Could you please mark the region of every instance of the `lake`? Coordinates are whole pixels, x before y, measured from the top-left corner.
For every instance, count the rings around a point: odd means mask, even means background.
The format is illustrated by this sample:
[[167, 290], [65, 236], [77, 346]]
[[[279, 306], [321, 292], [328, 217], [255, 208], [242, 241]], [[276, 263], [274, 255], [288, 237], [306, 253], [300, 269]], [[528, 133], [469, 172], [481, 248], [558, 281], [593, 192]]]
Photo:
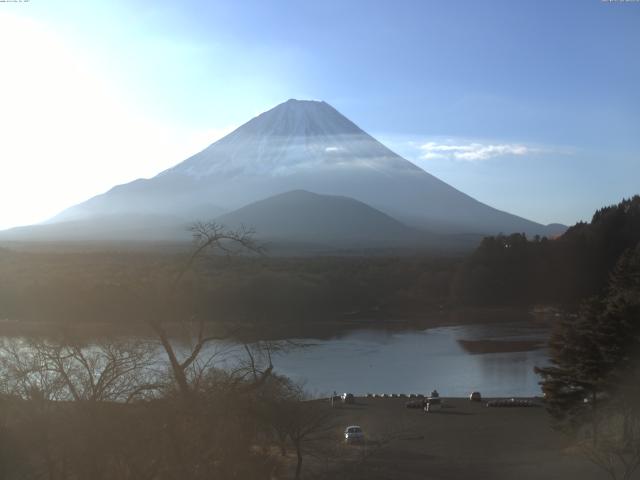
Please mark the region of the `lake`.
[[273, 360], [276, 371], [304, 384], [307, 391], [314, 396], [325, 396], [334, 391], [358, 394], [375, 393], [427, 393], [435, 388], [443, 396], [465, 396], [476, 389], [486, 396], [540, 396], [539, 378], [533, 371], [534, 367], [548, 364], [546, 348], [537, 348], [526, 351], [491, 353], [471, 353], [461, 345], [460, 340], [488, 341], [503, 345], [513, 342], [545, 342], [548, 337], [548, 327], [531, 323], [499, 323], [490, 324], [433, 328], [417, 331], [356, 330], [327, 340], [297, 339], [307, 346], [276, 354]]
[[[360, 395], [371, 393], [420, 393], [425, 394], [436, 388], [442, 396], [466, 396], [472, 391], [478, 390], [486, 397], [537, 396], [541, 393], [534, 367], [548, 365], [548, 355], [545, 347], [549, 332], [549, 324], [520, 320], [409, 330], [361, 329], [353, 330], [325, 339], [301, 338], [291, 339], [298, 346], [274, 353], [272, 357], [275, 371], [303, 384], [306, 391], [313, 397], [327, 396], [333, 392], [350, 392]], [[202, 351], [202, 359], [217, 352], [214, 364], [220, 368], [234, 368], [247, 356], [242, 344], [225, 341], [213, 341]], [[176, 348], [183, 356], [188, 355], [188, 342], [176, 339]], [[166, 363], [166, 356], [158, 344], [158, 363]], [[144, 335], [144, 339], [156, 342], [155, 338]]]

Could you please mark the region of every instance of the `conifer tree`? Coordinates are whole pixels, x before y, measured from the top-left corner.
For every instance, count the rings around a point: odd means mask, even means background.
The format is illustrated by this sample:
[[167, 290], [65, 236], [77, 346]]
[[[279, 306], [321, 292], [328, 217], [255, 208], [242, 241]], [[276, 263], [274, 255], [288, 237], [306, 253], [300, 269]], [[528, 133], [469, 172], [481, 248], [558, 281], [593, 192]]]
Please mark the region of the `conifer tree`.
[[614, 479], [629, 479], [640, 466], [640, 243], [633, 249], [627, 250], [620, 258], [612, 272], [606, 292], [602, 298], [595, 298], [585, 303], [578, 317], [563, 320], [554, 331], [550, 342], [551, 366], [535, 369], [543, 378], [542, 385], [548, 410], [555, 420], [555, 426], [572, 435], [590, 459], [605, 470]]

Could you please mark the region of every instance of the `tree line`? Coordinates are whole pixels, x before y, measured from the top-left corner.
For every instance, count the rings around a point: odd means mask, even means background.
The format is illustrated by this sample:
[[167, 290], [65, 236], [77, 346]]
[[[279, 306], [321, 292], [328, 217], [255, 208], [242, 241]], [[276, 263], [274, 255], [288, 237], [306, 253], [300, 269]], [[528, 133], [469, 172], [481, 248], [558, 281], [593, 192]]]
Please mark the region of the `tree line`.
[[[450, 280], [459, 259], [423, 256], [397, 257], [272, 257], [267, 254], [259, 256], [208, 256], [200, 260], [185, 274], [176, 288], [171, 307], [156, 313], [169, 323], [178, 313], [187, 311], [211, 323], [250, 324], [266, 335], [271, 327], [333, 321], [355, 316], [367, 317], [420, 315], [448, 302]], [[25, 323], [80, 325], [94, 323], [130, 325], [144, 323], [147, 305], [156, 301], [159, 293], [168, 289], [175, 273], [184, 264], [185, 254], [157, 252], [151, 249], [147, 252], [135, 253], [125, 251], [60, 253], [44, 252], [0, 251], [0, 319], [10, 319]]]
[[451, 288], [453, 302], [480, 305], [510, 305], [557, 304], [576, 307], [585, 298], [601, 293], [607, 286], [608, 276], [624, 252], [635, 247], [640, 241], [640, 196], [636, 196], [596, 211], [590, 223], [580, 222], [555, 239], [536, 237], [529, 239], [523, 234], [500, 235], [485, 238], [480, 245], [462, 264], [453, 278]]

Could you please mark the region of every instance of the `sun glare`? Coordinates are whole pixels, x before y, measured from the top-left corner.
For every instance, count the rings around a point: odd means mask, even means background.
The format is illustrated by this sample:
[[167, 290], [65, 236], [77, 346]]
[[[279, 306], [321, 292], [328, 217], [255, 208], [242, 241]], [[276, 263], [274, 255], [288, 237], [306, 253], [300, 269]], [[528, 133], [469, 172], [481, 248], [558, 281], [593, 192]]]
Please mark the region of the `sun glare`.
[[202, 148], [228, 131], [190, 131], [143, 115], [129, 99], [125, 99], [83, 52], [72, 48], [62, 37], [36, 21], [0, 12], [0, 42], [4, 47], [0, 52], [0, 61], [3, 67], [2, 84], [0, 91], [0, 130], [2, 134], [0, 145], [0, 161], [3, 169], [0, 178], [0, 203], [11, 206], [10, 211], [3, 212], [0, 228], [42, 221], [71, 205], [84, 200], [115, 185], [141, 177], [149, 177]]

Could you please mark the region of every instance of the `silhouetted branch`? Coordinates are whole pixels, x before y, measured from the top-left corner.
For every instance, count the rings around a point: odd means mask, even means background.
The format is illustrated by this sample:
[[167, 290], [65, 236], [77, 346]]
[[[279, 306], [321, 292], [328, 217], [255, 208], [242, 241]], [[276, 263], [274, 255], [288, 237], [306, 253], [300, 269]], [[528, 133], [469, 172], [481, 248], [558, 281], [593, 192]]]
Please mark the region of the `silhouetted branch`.
[[192, 235], [195, 248], [189, 257], [183, 269], [179, 272], [174, 281], [174, 289], [178, 285], [182, 278], [192, 267], [195, 261], [207, 250], [220, 251], [228, 255], [233, 255], [241, 253], [243, 251], [260, 254], [264, 252], [264, 248], [254, 241], [255, 229], [246, 227], [242, 225], [236, 230], [226, 228], [224, 225], [213, 222], [196, 222], [189, 229]]

